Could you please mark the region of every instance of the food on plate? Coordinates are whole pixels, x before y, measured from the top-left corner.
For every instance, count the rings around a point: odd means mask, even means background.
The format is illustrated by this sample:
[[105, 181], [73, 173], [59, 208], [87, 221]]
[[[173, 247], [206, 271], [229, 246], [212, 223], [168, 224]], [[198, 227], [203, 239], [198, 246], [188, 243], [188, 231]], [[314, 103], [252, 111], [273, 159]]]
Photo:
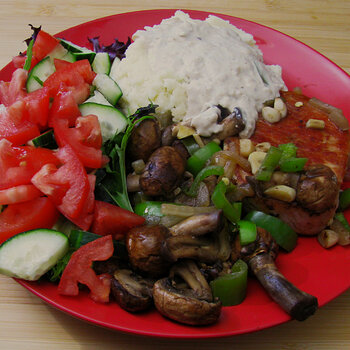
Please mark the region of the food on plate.
[[240, 135], [247, 137], [252, 135], [259, 111], [261, 111], [264, 102], [278, 96], [281, 89], [285, 89], [285, 85], [281, 77], [281, 68], [276, 65], [264, 65], [262, 54], [251, 35], [215, 16], [210, 16], [204, 21], [192, 19], [182, 11], [177, 11], [173, 17], [163, 20], [161, 24], [138, 31], [133, 35], [133, 42], [128, 48], [123, 59], [118, 66], [113, 76], [120, 86], [123, 92], [121, 103], [124, 108], [132, 110], [147, 105], [149, 100], [158, 105], [157, 113], [164, 118], [171, 117], [175, 123], [181, 121], [186, 125], [193, 126], [201, 136], [206, 136], [223, 131], [224, 126], [216, 122], [221, 114], [220, 106], [233, 112], [234, 108], [240, 108], [246, 126]]
[[2, 273], [31, 280], [45, 279], [58, 284], [58, 294], [77, 297], [82, 289], [88, 289], [93, 300], [100, 303], [116, 302], [126, 311], [139, 313], [154, 307], [166, 318], [189, 325], [208, 325], [218, 321], [224, 307], [237, 305], [244, 301], [249, 283], [248, 270], [255, 276], [272, 299], [294, 319], [303, 320], [312, 315], [318, 307], [317, 298], [301, 290], [284, 277], [274, 262], [278, 254], [287, 254], [297, 247], [299, 235], [316, 236], [324, 248], [350, 244], [350, 227], [343, 213], [350, 203], [350, 194], [341, 187], [347, 171], [349, 147], [348, 121], [337, 108], [303, 95], [300, 90], [288, 91], [282, 79], [280, 66], [264, 64], [261, 53], [252, 36], [217, 17], [210, 16], [204, 21], [194, 20], [180, 10], [174, 16], [153, 27], [137, 31], [125, 44], [117, 40], [109, 46], [101, 46], [98, 38], [91, 38], [92, 49], [84, 48], [62, 38], [54, 38], [40, 28], [34, 28], [26, 54], [13, 59], [16, 68], [10, 82], [0, 82], [0, 159], [3, 166], [0, 170], [0, 268]]

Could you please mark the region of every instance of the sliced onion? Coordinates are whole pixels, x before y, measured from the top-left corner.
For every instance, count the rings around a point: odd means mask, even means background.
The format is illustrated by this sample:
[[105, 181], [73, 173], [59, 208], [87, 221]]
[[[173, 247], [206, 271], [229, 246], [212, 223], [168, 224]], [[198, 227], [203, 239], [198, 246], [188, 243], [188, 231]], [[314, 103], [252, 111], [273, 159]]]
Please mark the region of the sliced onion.
[[164, 203], [161, 207], [162, 214], [167, 215], [176, 216], [184, 218], [199, 214], [212, 212], [217, 211], [217, 210], [218, 209], [213, 206], [209, 207], [199, 207], [185, 206], [173, 204]]
[[335, 107], [325, 103], [321, 101], [316, 98], [311, 98], [308, 102], [311, 106], [315, 107], [328, 114], [329, 119], [343, 131], [345, 131], [349, 130], [349, 122], [341, 110]]

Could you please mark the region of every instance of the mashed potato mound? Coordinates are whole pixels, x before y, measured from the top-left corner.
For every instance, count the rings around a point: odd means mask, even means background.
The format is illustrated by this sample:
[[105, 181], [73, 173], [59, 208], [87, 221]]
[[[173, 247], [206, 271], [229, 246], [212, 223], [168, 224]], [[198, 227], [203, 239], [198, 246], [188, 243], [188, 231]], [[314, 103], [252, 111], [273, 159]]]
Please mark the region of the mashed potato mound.
[[236, 106], [241, 110], [246, 126], [240, 136], [248, 136], [252, 134], [258, 114], [264, 102], [278, 96], [281, 89], [285, 88], [281, 75], [281, 67], [274, 65], [267, 66], [263, 63], [262, 54], [256, 45], [253, 37], [218, 17], [210, 16], [204, 21], [192, 19], [182, 11], [177, 11], [173, 17], [163, 20], [160, 24], [137, 31], [133, 36], [133, 42], [126, 51], [126, 57], [119, 64], [113, 77], [119, 84], [123, 92], [121, 103], [127, 113], [133, 113], [140, 107], [145, 106], [152, 102], [158, 105], [157, 114], [165, 118], [171, 116], [174, 122], [179, 122], [194, 127], [201, 136], [209, 136], [222, 130], [222, 126], [217, 123], [219, 110], [216, 106], [220, 105], [232, 111]]

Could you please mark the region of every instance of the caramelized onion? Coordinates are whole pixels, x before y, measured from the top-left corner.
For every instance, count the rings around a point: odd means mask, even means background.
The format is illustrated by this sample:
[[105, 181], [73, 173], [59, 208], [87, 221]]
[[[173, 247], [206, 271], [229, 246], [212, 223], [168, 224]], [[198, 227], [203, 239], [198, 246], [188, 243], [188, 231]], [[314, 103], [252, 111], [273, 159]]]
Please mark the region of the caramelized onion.
[[329, 119], [336, 125], [338, 126], [340, 130], [345, 131], [349, 130], [349, 122], [343, 114], [342, 110], [339, 109], [335, 107], [325, 103], [321, 101], [316, 98], [311, 98], [308, 102], [311, 106], [315, 107], [328, 114]]

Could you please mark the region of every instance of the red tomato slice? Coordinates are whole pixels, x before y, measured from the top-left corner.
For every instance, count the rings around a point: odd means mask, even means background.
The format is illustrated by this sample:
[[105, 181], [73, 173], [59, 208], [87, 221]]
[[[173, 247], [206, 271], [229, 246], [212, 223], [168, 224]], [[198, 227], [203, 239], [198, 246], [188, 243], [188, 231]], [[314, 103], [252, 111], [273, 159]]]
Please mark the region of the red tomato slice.
[[22, 100], [14, 103], [8, 107], [4, 110], [0, 112], [0, 139], [6, 139], [15, 145], [20, 145], [24, 144], [28, 141], [40, 135], [40, 131], [37, 125], [32, 123], [27, 120], [28, 116], [28, 112], [26, 109], [26, 103]]
[[[59, 119], [55, 121], [54, 128], [55, 139], [58, 145], [62, 147], [66, 145], [70, 145], [84, 166], [90, 168], [95, 169], [100, 168], [105, 165], [109, 158], [104, 157], [100, 148], [102, 144], [102, 141], [100, 125], [96, 116], [91, 115], [84, 117], [78, 117], [75, 128], [68, 128], [68, 120]], [[89, 146], [91, 145], [96, 145], [99, 147]]]
[[88, 174], [89, 188], [89, 193], [87, 198], [84, 204], [84, 206], [79, 216], [75, 219], [69, 218], [73, 223], [83, 230], [87, 231], [90, 229], [93, 219], [94, 208], [95, 202], [94, 189], [95, 191], [96, 176], [91, 174]]
[[88, 97], [90, 93], [90, 85], [96, 75], [92, 70], [89, 61], [85, 59], [85, 60], [76, 61], [65, 67], [63, 67], [55, 72], [50, 76], [47, 79], [44, 83], [44, 86], [47, 86], [51, 97], [55, 97], [63, 84], [68, 87], [72, 87], [74, 91], [76, 88], [80, 93], [85, 92], [85, 95], [80, 96], [80, 100], [76, 100], [78, 104], [82, 103]]
[[67, 145], [57, 151], [57, 156], [63, 165], [58, 168], [53, 164], [47, 164], [40, 169], [33, 177], [31, 181], [38, 189], [49, 197], [56, 205], [60, 212], [68, 218], [78, 218], [88, 197], [90, 188], [88, 178], [85, 169], [73, 150], [69, 145]]
[[71, 62], [66, 61], [61, 59], [55, 58], [54, 59], [54, 63], [56, 70], [57, 70], [68, 67], [70, 64], [71, 66]]
[[54, 99], [49, 112], [48, 126], [53, 127], [55, 120], [63, 119], [67, 119], [70, 126], [74, 126], [76, 120], [81, 114], [74, 96], [73, 92], [64, 88], [62, 85]]
[[134, 227], [143, 225], [145, 221], [145, 218], [134, 213], [109, 203], [96, 200], [95, 205], [94, 218], [91, 230], [94, 233], [102, 235], [112, 234], [115, 239], [119, 239], [125, 235], [130, 229]]
[[109, 302], [110, 286], [110, 279], [100, 278], [95, 273], [91, 266], [92, 266], [93, 261], [103, 261], [109, 259], [113, 254], [113, 245], [112, 236], [108, 235], [86, 244], [73, 253], [63, 273], [58, 286], [58, 293], [62, 295], [75, 296], [79, 294], [78, 282], [84, 284], [90, 289], [90, 297], [97, 302]]
[[48, 164], [48, 163], [58, 165], [60, 162], [53, 151], [45, 148], [37, 148], [29, 146], [13, 147], [9, 141], [3, 138], [0, 142], [0, 161], [1, 165], [0, 170], [0, 189], [5, 189], [20, 185], [30, 184], [32, 176], [41, 169], [43, 165]]
[[46, 197], [41, 197], [33, 200], [21, 203], [13, 204], [8, 205], [0, 214], [0, 243], [17, 234], [29, 230], [41, 228], [51, 228], [58, 219], [59, 213], [52, 202]]
[[50, 102], [50, 98], [48, 88], [42, 88], [28, 94], [24, 99], [28, 115], [27, 120], [42, 127], [46, 127], [47, 125], [49, 112]]
[[39, 197], [44, 195], [33, 185], [30, 184], [26, 185], [21, 185], [13, 187], [6, 189], [0, 190], [0, 205], [5, 205], [24, 202], [32, 200]]
[[28, 73], [27, 71], [19, 68], [14, 71], [10, 82], [6, 82], [0, 81], [0, 102], [6, 106], [9, 106], [19, 99], [21, 99], [26, 96], [26, 84]]
[[34, 43], [32, 51], [33, 55], [39, 61], [43, 59], [46, 56], [59, 44], [59, 40], [53, 37], [53, 36], [42, 30], [40, 30], [37, 35]]

